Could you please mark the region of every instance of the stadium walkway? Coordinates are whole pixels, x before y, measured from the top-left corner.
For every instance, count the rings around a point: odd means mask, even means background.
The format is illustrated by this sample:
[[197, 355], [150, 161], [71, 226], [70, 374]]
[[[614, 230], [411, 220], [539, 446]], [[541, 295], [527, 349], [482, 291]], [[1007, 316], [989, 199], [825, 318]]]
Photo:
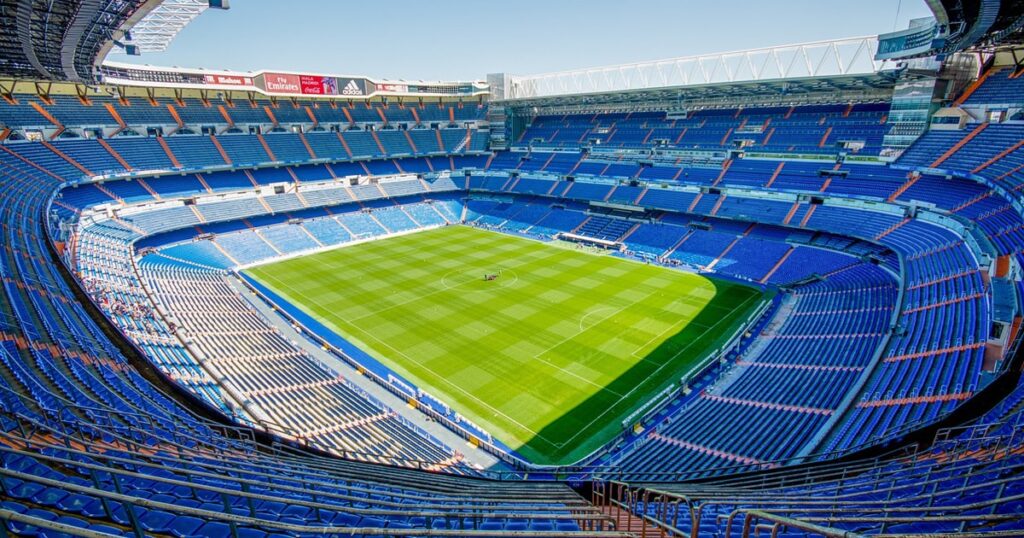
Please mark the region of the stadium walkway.
[[465, 440], [434, 421], [428, 421], [425, 415], [409, 407], [405, 401], [392, 394], [364, 376], [357, 373], [355, 369], [311, 342], [297, 331], [280, 315], [276, 313], [267, 305], [248, 291], [234, 276], [226, 278], [227, 282], [275, 327], [291, 340], [298, 343], [303, 349], [359, 387], [365, 390], [412, 423], [426, 431], [448, 446], [462, 453], [468, 463], [479, 465], [482, 469], [501, 470], [511, 469], [505, 463], [485, 451], [469, 446]]

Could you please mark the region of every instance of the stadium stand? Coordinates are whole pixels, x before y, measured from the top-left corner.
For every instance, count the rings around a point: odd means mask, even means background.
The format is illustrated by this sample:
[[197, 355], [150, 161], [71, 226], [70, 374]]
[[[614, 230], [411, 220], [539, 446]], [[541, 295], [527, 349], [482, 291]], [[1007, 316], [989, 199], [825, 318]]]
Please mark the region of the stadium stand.
[[[693, 220], [677, 222], [674, 216], [656, 218], [660, 223], [632, 222], [611, 216], [589, 215], [577, 209], [577, 216], [561, 229], [542, 225], [542, 229], [565, 232], [572, 231], [601, 239], [618, 240], [636, 226], [636, 244], [626, 237], [625, 244], [656, 258], [706, 268], [712, 264], [723, 274], [756, 282], [772, 282], [774, 278], [791, 278], [778, 284], [803, 280], [817, 274], [811, 271], [793, 273], [797, 266], [784, 264], [783, 256], [794, 246], [778, 241], [788, 239], [789, 230], [730, 225], [730, 221], [705, 216], [703, 224], [709, 229], [693, 229]], [[877, 236], [886, 235], [882, 244], [903, 255], [905, 259], [921, 256], [921, 249], [941, 248], [951, 240], [942, 237], [940, 229], [922, 223], [912, 222], [885, 234], [887, 230], [902, 222], [896, 217], [855, 210], [822, 206], [804, 223], [807, 228], [822, 228], [850, 235], [864, 234], [864, 218], [869, 217], [876, 222], [867, 239], [883, 240]], [[805, 339], [815, 355], [857, 357], [862, 361], [870, 361], [884, 334], [895, 300], [891, 292], [881, 303], [888, 306], [868, 307], [871, 318], [842, 320], [852, 328], [875, 325], [878, 329], [857, 333], [838, 326], [820, 334], [851, 334], [851, 341], [835, 340], [840, 350], [834, 353], [822, 350], [811, 333], [807, 339], [798, 333], [783, 333], [770, 337], [786, 343], [785, 351], [778, 352], [781, 358], [799, 352], [792, 349]], [[246, 229], [217, 236], [215, 241], [229, 259], [245, 264], [288, 253], [288, 249], [303, 250], [317, 247], [316, 240], [300, 233], [295, 235], [295, 228], [284, 223], [259, 230]], [[521, 209], [519, 205], [470, 202], [467, 220], [478, 224], [528, 233], [555, 211], [548, 201], [538, 200]], [[421, 210], [412, 208], [397, 210], [389, 204], [372, 206], [372, 213], [333, 213], [344, 232], [340, 237], [367, 236], [401, 231], [423, 225], [411, 215]], [[852, 426], [846, 439], [834, 441], [829, 450], [859, 446], [876, 437], [884, 438], [889, 430], [906, 426], [906, 421], [923, 422], [933, 420], [956, 404], [956, 399], [939, 400], [939, 405], [921, 405], [902, 420], [870, 418], [877, 427]], [[912, 379], [906, 385], [930, 395], [935, 393], [961, 395], [972, 393], [975, 381], [964, 381], [980, 374], [981, 364], [952, 359], [947, 380], [941, 378], [926, 385]], [[684, 199], [690, 203], [653, 202], [655, 207], [673, 207], [678, 211], [685, 206], [695, 213], [716, 211], [725, 216], [752, 218], [751, 214], [762, 214], [767, 208], [749, 209], [758, 206], [756, 200], [731, 197], [730, 205], [709, 201], [701, 205], [693, 195]], [[618, 191], [620, 202], [646, 198], [652, 194], [641, 189], [576, 183], [564, 195], [568, 199], [578, 196], [581, 201], [611, 200]], [[383, 183], [381, 188], [369, 185], [350, 188], [353, 196], [365, 204], [386, 196], [403, 196], [424, 192], [419, 181]], [[512, 186], [506, 179], [480, 182], [481, 187], [499, 190], [506, 184], [510, 191], [530, 194], [558, 190], [551, 181], [522, 179]], [[824, 421], [793, 429], [806, 436], [803, 444], [789, 439], [773, 440], [772, 445], [789, 447], [792, 452], [787, 455], [774, 454], [767, 461], [791, 457], [807, 443]], [[838, 280], [838, 274], [854, 270], [858, 263], [856, 257], [848, 255], [844, 262], [841, 249], [823, 272]], [[939, 269], [922, 268], [921, 283], [946, 274], [968, 271], [972, 261], [971, 254], [964, 254], [962, 266], [953, 265]], [[959, 337], [954, 344], [975, 349], [987, 323], [983, 317], [962, 327], [975, 327], [968, 342]], [[829, 416], [825, 407], [808, 406], [799, 394], [794, 394], [789, 400], [765, 402], [769, 405], [791, 405], [798, 409], [821, 409], [820, 417]], [[724, 396], [709, 399], [708, 405], [737, 406], [741, 415], [750, 404], [747, 399]], [[868, 419], [860, 418], [864, 413], [889, 411], [907, 415], [904, 407], [886, 408], [866, 404], [858, 408], [866, 410], [849, 421], [856, 424]], [[847, 375], [845, 381], [831, 380], [829, 386], [834, 388], [840, 400], [857, 376]], [[128, 221], [131, 225], [152, 231], [161, 230], [159, 225], [134, 217]], [[266, 198], [267, 208], [281, 207], [281, 198], [299, 199], [294, 195], [283, 194]], [[772, 363], [772, 352], [766, 349], [764, 357], [739, 358], [737, 362]], [[691, 462], [674, 463], [662, 457], [667, 470], [700, 467]], [[879, 388], [877, 392], [912, 399], [916, 394], [901, 390]], [[841, 364], [847, 374], [863, 371], [869, 363], [862, 362], [855, 364]], [[879, 273], [872, 277], [882, 286], [892, 287], [892, 277]], [[913, 311], [929, 304], [925, 301], [906, 301], [905, 309]], [[894, 357], [920, 352], [895, 348], [890, 354]], [[200, 210], [208, 223], [215, 214], [203, 204]], [[658, 473], [639, 454], [640, 467], [652, 473]], [[806, 380], [793, 376], [794, 387], [808, 387]], [[803, 247], [794, 262], [806, 258], [811, 247]], [[973, 292], [969, 287], [965, 294], [976, 296], [985, 294], [978, 285]], [[710, 438], [692, 440], [713, 444], [717, 437], [712, 433]], [[894, 379], [897, 375], [885, 373], [878, 375], [879, 380]], [[966, 384], [969, 390], [954, 390], [953, 384]], [[660, 199], [666, 200], [670, 191], [661, 189]], [[861, 282], [862, 287], [874, 288], [869, 279]], [[905, 234], [912, 238], [907, 244], [899, 241]], [[862, 248], [850, 254], [862, 255], [869, 253]], [[941, 249], [944, 255], [951, 255], [957, 250]], [[279, 230], [293, 231], [290, 235], [281, 237]], [[949, 347], [950, 342], [938, 342], [937, 347]], [[930, 234], [937, 237], [930, 243], [924, 239]], [[778, 420], [783, 423], [789, 420], [784, 413]], [[426, 224], [440, 222], [421, 217]], [[921, 263], [930, 262], [930, 257], [921, 257]], [[569, 214], [574, 210], [564, 209], [558, 213]], [[762, 423], [771, 425], [772, 420], [762, 419]], [[971, 304], [957, 302], [957, 308]], [[876, 248], [874, 254], [881, 256], [881, 250]], [[763, 461], [756, 457], [748, 457], [752, 461]], [[838, 401], [832, 400], [831, 405], [838, 406]], [[778, 214], [788, 205], [783, 203]], [[728, 414], [723, 409], [715, 414]], [[257, 215], [261, 210], [253, 205]], [[865, 396], [866, 401], [877, 399]], [[819, 237], [821, 244], [828, 241]]]
[[[1019, 443], [1014, 438], [1019, 431], [1022, 387], [1018, 386], [1006, 401], [971, 424], [940, 432], [932, 445], [880, 457], [796, 470], [768, 471], [755, 476], [724, 479], [702, 484], [636, 486], [619, 482], [603, 483], [594, 494], [595, 504], [614, 506], [654, 527], [653, 532], [704, 535], [722, 527], [744, 535], [758, 530], [788, 536], [844, 531], [865, 535], [880, 534], [922, 535], [1020, 533], [1020, 480], [1014, 469], [1020, 465]], [[626, 526], [633, 522], [623, 519], [618, 522]]]
[[[1023, 531], [1021, 465], [1024, 398], [1019, 351], [1024, 258], [1024, 130], [1020, 118], [1020, 66], [997, 54], [976, 80], [945, 101], [960, 123], [935, 122], [907, 148], [893, 149], [891, 114], [898, 106], [894, 79], [877, 76], [878, 92], [827, 85], [825, 98], [779, 103], [725, 91], [687, 110], [590, 104], [568, 109], [524, 103], [519, 133], [503, 147], [484, 98], [443, 93], [428, 100], [270, 98], [254, 93], [211, 101], [203, 91], [177, 92], [160, 84], [190, 84], [187, 69], [165, 73], [145, 91], [7, 90], [0, 104], [0, 217], [2, 221], [0, 345], [0, 528], [15, 535], [307, 536], [326, 535], [591, 536], [841, 536], [954, 533], [1013, 537]], [[397, 378], [355, 346], [338, 348], [239, 274], [238, 269], [425, 229], [462, 224], [543, 241], [577, 241], [615, 256], [741, 283], [767, 292], [765, 307], [665, 397], [653, 397], [627, 419], [615, 439], [574, 466], [537, 467], [447, 406]], [[46, 31], [4, 58], [0, 74], [92, 83], [103, 39], [93, 32], [79, 37], [71, 63], [19, 56], [70, 39]], [[73, 2], [58, 2], [48, 9], [55, 17], [118, 33], [141, 4], [103, 1], [102, 21]], [[966, 21], [978, 37], [1008, 26], [1003, 12]], [[156, 76], [151, 72], [105, 67], [108, 76]], [[47, 9], [23, 3], [9, 9], [18, 16]], [[17, 40], [9, 27], [0, 31], [0, 43]]]
[[[444, 478], [423, 487], [411, 486], [398, 469], [379, 470], [364, 463], [346, 464], [279, 446], [266, 452], [241, 430], [227, 429], [182, 409], [179, 396], [165, 394], [139, 374], [76, 300], [55, 265], [44, 261], [43, 222], [24, 208], [46, 202], [48, 190], [56, 186], [57, 176], [5, 148], [0, 158], [9, 195], [3, 198], [3, 212], [34, 235], [10, 232], [8, 244], [20, 251], [37, 253], [27, 266], [4, 258], [5, 290], [11, 309], [4, 312], [3, 374], [7, 383], [0, 395], [3, 415], [3, 515], [13, 532], [28, 533], [76, 528], [116, 534], [129, 531], [215, 536], [230, 532], [264, 535], [261, 529], [308, 532], [338, 529], [419, 527], [573, 532], [583, 528], [598, 534], [610, 527], [608, 519], [562, 485], [520, 487], [511, 482], [505, 492]], [[143, 306], [127, 249], [141, 229], [127, 221], [114, 220], [90, 229], [79, 237], [74, 250], [84, 289], [128, 337], [134, 336], [157, 367], [242, 425], [250, 421], [245, 406], [229, 406], [223, 385], [210, 379], [208, 365], [201, 366], [169, 336], [173, 331]], [[450, 449], [424, 443], [425, 439], [340, 378], [325, 377], [322, 367], [289, 359], [294, 369], [277, 373], [277, 389], [254, 377], [249, 398], [297, 402], [303, 386], [317, 392], [318, 410], [299, 404], [310, 419], [291, 424], [305, 423], [309, 437], [339, 437], [354, 443], [348, 456], [365, 460], [371, 451], [394, 463], [424, 446], [428, 460], [416, 466], [437, 471], [457, 463]], [[242, 305], [225, 287], [215, 274], [170, 256], [159, 266], [143, 264], [143, 274], [166, 304], [203, 305], [187, 312], [225, 323], [223, 313]], [[230, 328], [268, 339], [262, 344], [253, 339], [233, 357], [219, 343], [210, 359], [229, 371], [256, 358], [257, 349], [273, 362], [297, 357], [289, 344], [267, 329], [257, 329], [262, 321], [247, 311], [232, 318]], [[351, 428], [314, 427], [316, 418], [348, 415]], [[196, 333], [197, 342], [224, 339], [225, 332], [208, 325], [211, 333]], [[340, 398], [337, 406], [323, 405], [330, 393]], [[79, 210], [57, 205], [66, 217]], [[298, 494], [316, 484], [316, 495]], [[150, 229], [174, 228], [161, 221]], [[213, 250], [206, 259], [226, 259]], [[14, 281], [38, 283], [23, 289]], [[422, 510], [410, 513], [412, 499]]]
[[856, 153], [879, 154], [886, 129], [884, 118], [889, 108], [887, 103], [853, 105], [849, 112], [846, 105], [787, 107], [730, 109], [695, 111], [682, 118], [668, 118], [665, 113], [621, 114], [597, 114], [537, 117], [516, 141], [534, 148], [577, 147], [583, 143], [619, 148], [654, 147], [658, 141], [665, 141], [665, 147], [700, 149], [723, 149], [740, 145], [756, 150], [804, 153], [837, 153], [840, 147], [857, 142]]

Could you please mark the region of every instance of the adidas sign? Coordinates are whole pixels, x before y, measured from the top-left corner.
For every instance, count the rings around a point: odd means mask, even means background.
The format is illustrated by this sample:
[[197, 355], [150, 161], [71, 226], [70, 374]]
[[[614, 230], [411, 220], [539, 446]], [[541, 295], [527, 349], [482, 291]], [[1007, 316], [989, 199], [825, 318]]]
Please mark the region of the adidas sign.
[[362, 90], [355, 80], [350, 80], [344, 87], [342, 90], [342, 95], [364, 95]]

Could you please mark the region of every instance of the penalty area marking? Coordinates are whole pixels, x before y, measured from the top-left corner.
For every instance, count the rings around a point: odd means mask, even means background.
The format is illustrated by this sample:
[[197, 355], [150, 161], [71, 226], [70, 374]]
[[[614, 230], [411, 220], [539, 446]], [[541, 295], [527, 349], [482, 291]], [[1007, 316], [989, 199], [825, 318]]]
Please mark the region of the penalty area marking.
[[579, 326], [579, 332], [581, 333], [590, 328], [599, 324], [608, 318], [606, 318], [599, 320], [592, 325], [584, 327], [586, 321], [590, 316], [599, 312], [602, 312], [610, 310], [615, 310], [617, 314], [619, 309], [614, 306], [602, 306], [586, 312], [580, 319]]
[[[642, 381], [636, 385], [621, 398], [613, 404], [609, 406], [586, 425], [578, 429], [577, 433], [562, 443], [563, 446], [572, 442], [583, 432], [590, 428], [592, 425], [603, 417], [644, 384]], [[648, 380], [657, 374], [666, 366], [670, 364], [681, 354], [689, 349], [693, 342], [693, 340], [677, 352], [668, 360], [663, 363], [653, 372], [649, 373]], [[710, 330], [714, 329], [729, 317], [737, 310], [744, 306], [757, 296], [753, 295], [735, 307], [731, 309], [728, 315], [720, 319], [708, 329]]]

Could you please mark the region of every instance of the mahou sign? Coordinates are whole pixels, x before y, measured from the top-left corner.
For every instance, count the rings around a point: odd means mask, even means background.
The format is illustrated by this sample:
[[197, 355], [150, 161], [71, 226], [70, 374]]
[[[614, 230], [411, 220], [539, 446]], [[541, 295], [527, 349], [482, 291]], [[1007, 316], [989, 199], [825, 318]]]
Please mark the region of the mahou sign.
[[253, 79], [250, 77], [246, 77], [230, 75], [204, 75], [204, 83], [212, 85], [233, 86], [238, 86], [243, 87], [253, 86]]

